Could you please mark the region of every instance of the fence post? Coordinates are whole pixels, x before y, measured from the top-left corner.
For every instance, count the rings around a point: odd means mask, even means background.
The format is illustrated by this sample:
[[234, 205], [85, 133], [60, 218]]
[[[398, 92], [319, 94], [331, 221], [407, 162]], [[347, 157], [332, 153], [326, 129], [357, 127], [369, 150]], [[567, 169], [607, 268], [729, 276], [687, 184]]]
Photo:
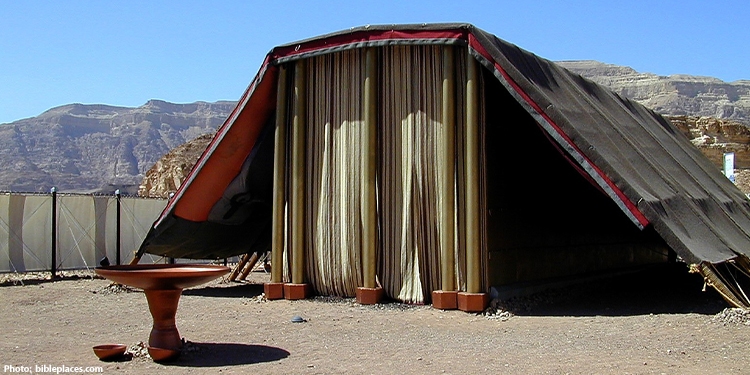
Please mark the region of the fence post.
[[56, 201], [57, 195], [56, 187], [52, 187], [50, 191], [52, 196], [51, 228], [51, 276], [53, 280], [56, 276], [57, 246], [57, 200]]
[[116, 265], [121, 265], [121, 193], [119, 189], [115, 190], [116, 202]]

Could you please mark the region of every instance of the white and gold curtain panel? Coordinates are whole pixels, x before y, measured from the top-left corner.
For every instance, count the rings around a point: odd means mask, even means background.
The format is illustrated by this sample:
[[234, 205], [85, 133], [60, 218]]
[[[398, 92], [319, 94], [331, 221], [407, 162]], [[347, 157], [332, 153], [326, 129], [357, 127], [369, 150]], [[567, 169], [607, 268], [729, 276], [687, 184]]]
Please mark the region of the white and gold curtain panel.
[[356, 49], [312, 58], [307, 61], [306, 194], [306, 208], [305, 233], [307, 246], [306, 269], [308, 278], [315, 290], [324, 295], [353, 296], [362, 279], [361, 255], [362, 241], [361, 205], [362, 165], [361, 145], [364, 140], [362, 90], [365, 69], [364, 50]]
[[[378, 261], [378, 281], [389, 297], [410, 303], [425, 303], [432, 290], [440, 289], [441, 226], [447, 218], [443, 200], [454, 208], [451, 213], [455, 236], [454, 242], [456, 286], [460, 288], [465, 284], [465, 257], [462, 244], [462, 200], [458, 199], [464, 192], [463, 163], [463, 112], [466, 53], [456, 53], [451, 62], [444, 61], [443, 46], [393, 46], [379, 49], [378, 58], [378, 222], [379, 226]], [[366, 68], [365, 49], [356, 49], [306, 59], [305, 69], [306, 81], [305, 180], [305, 277], [318, 293], [326, 295], [354, 296], [363, 279], [362, 269], [364, 156], [362, 145], [365, 141], [363, 90]], [[442, 116], [444, 63], [455, 69], [455, 93], [451, 94], [456, 105], [455, 134], [455, 155], [451, 158], [445, 157], [446, 137]], [[455, 163], [455, 175], [446, 175], [446, 163]]]
[[446, 129], [442, 123], [442, 89], [443, 55], [441, 46], [399, 46], [383, 49], [382, 57], [380, 151], [380, 215], [381, 221], [380, 276], [387, 295], [407, 303], [422, 303], [432, 290], [440, 290], [440, 220], [444, 217], [440, 200], [455, 198], [441, 194], [441, 184], [454, 182], [453, 176], [444, 176], [445, 160], [439, 156], [445, 147], [444, 133]]

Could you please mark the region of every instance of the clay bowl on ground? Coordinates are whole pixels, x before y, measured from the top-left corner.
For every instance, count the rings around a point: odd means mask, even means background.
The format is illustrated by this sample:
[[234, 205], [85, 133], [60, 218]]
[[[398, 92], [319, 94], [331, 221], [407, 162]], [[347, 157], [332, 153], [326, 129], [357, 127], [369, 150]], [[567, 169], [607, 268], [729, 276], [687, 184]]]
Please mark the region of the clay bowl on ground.
[[168, 361], [177, 358], [180, 354], [180, 350], [174, 350], [154, 347], [148, 346], [147, 350], [153, 361], [158, 362]]
[[124, 355], [127, 349], [126, 345], [118, 344], [105, 344], [103, 345], [98, 345], [93, 347], [93, 351], [100, 360], [109, 360], [117, 358]]

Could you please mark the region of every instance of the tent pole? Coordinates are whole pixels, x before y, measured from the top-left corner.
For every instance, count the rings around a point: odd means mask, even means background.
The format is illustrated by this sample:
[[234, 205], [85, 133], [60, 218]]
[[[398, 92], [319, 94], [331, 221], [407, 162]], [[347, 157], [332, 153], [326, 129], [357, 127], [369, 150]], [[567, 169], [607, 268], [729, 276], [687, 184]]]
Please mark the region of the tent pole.
[[465, 149], [466, 171], [466, 263], [467, 270], [466, 293], [481, 293], [481, 274], [479, 231], [479, 141], [478, 106], [478, 81], [477, 62], [470, 54], [467, 60], [466, 103], [466, 145]]
[[470, 52], [467, 58], [466, 102], [465, 161], [465, 194], [466, 204], [465, 208], [466, 284], [466, 292], [458, 292], [458, 308], [463, 311], [470, 312], [481, 312], [486, 308], [489, 302], [489, 295], [482, 291], [482, 284], [480, 226], [480, 206], [479, 185], [481, 181], [480, 176], [480, 146], [481, 148], [479, 125], [479, 75], [477, 62]]
[[292, 126], [292, 164], [291, 215], [292, 221], [291, 225], [292, 277], [292, 284], [302, 284], [304, 280], [304, 199], [305, 191], [304, 187], [305, 177], [304, 154], [305, 148], [305, 112], [305, 60], [299, 60], [296, 64], [294, 78], [294, 110]]
[[440, 273], [441, 289], [432, 291], [432, 304], [434, 308], [446, 310], [456, 309], [458, 305], [457, 299], [458, 295], [455, 284], [455, 184], [456, 180], [455, 173], [455, 129], [456, 125], [455, 116], [455, 69], [454, 50], [452, 46], [443, 46], [442, 51], [442, 108], [441, 121], [443, 128], [443, 142], [442, 153], [438, 156], [442, 165], [441, 183], [438, 185], [439, 193], [442, 198], [439, 202], [442, 215], [439, 222], [440, 260]]
[[271, 283], [281, 283], [283, 278], [284, 225], [285, 217], [285, 182], [286, 172], [285, 168], [286, 162], [286, 135], [287, 93], [286, 88], [287, 74], [287, 70], [283, 65], [279, 67], [279, 74], [277, 92], [276, 113], [275, 124], [273, 184], [272, 229], [272, 258]]
[[367, 48], [365, 57], [366, 71], [363, 87], [364, 124], [366, 141], [362, 143], [364, 159], [362, 163], [362, 171], [364, 178], [362, 189], [363, 199], [362, 203], [363, 229], [362, 260], [363, 286], [356, 289], [356, 301], [361, 304], [377, 304], [383, 296], [383, 289], [376, 284], [376, 249], [378, 241], [377, 222], [376, 182], [377, 168], [377, 52], [375, 48]]
[[366, 53], [366, 75], [364, 85], [364, 123], [366, 134], [363, 153], [365, 160], [363, 173], [365, 177], [365, 183], [363, 187], [363, 193], [365, 200], [364, 208], [363, 245], [362, 249], [363, 255], [363, 264], [364, 288], [376, 288], [376, 253], [375, 248], [377, 243], [376, 188], [377, 137], [376, 132], [377, 121], [376, 72], [376, 50], [370, 47]]
[[447, 45], [443, 50], [442, 112], [442, 121], [444, 128], [444, 140], [445, 144], [443, 156], [444, 172], [444, 185], [442, 204], [442, 210], [444, 214], [440, 235], [441, 247], [441, 287], [443, 291], [455, 291], [454, 221], [455, 171], [455, 113], [454, 72], [454, 58], [453, 47]]

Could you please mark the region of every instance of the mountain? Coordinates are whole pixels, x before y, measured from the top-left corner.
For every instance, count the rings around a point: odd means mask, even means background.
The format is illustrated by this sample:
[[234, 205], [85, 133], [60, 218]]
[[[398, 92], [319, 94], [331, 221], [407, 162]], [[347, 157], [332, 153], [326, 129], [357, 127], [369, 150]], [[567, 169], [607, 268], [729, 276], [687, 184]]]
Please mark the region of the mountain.
[[[64, 192], [111, 192], [118, 188], [125, 193], [135, 194], [141, 186], [141, 194], [164, 196], [175, 190], [202, 151], [211, 136], [205, 136], [162, 158], [170, 151], [204, 134], [213, 134], [233, 110], [236, 103], [229, 101], [176, 104], [158, 100], [151, 100], [137, 108], [102, 105], [71, 104], [53, 108], [35, 117], [0, 125], [0, 190], [46, 192], [53, 186]], [[750, 168], [750, 138], [747, 127], [750, 123], [750, 81], [745, 80], [728, 83], [714, 78], [683, 75], [660, 76], [649, 73], [640, 73], [631, 68], [592, 61], [565, 61], [557, 63], [589, 79], [609, 87], [622, 96], [639, 102], [671, 118], [716, 164], [724, 151], [736, 151], [738, 168]], [[153, 165], [153, 171], [145, 175]]]
[[135, 193], [147, 170], [169, 151], [203, 134], [212, 133], [222, 124], [235, 106], [236, 102], [224, 101], [214, 103], [198, 102], [187, 104], [176, 104], [158, 100], [151, 100], [137, 108], [96, 105], [70, 104], [50, 109], [38, 116], [0, 125], [0, 190], [32, 192], [45, 192], [54, 186], [63, 192], [111, 192], [119, 188], [125, 193]]
[[750, 126], [750, 80], [742, 80], [729, 83], [715, 78], [677, 74], [668, 76], [661, 76], [649, 73], [640, 73], [629, 67], [607, 64], [595, 61], [563, 61], [557, 63], [571, 71], [611, 89], [622, 96], [636, 101], [663, 115], [682, 116], [701, 116], [734, 120]]

